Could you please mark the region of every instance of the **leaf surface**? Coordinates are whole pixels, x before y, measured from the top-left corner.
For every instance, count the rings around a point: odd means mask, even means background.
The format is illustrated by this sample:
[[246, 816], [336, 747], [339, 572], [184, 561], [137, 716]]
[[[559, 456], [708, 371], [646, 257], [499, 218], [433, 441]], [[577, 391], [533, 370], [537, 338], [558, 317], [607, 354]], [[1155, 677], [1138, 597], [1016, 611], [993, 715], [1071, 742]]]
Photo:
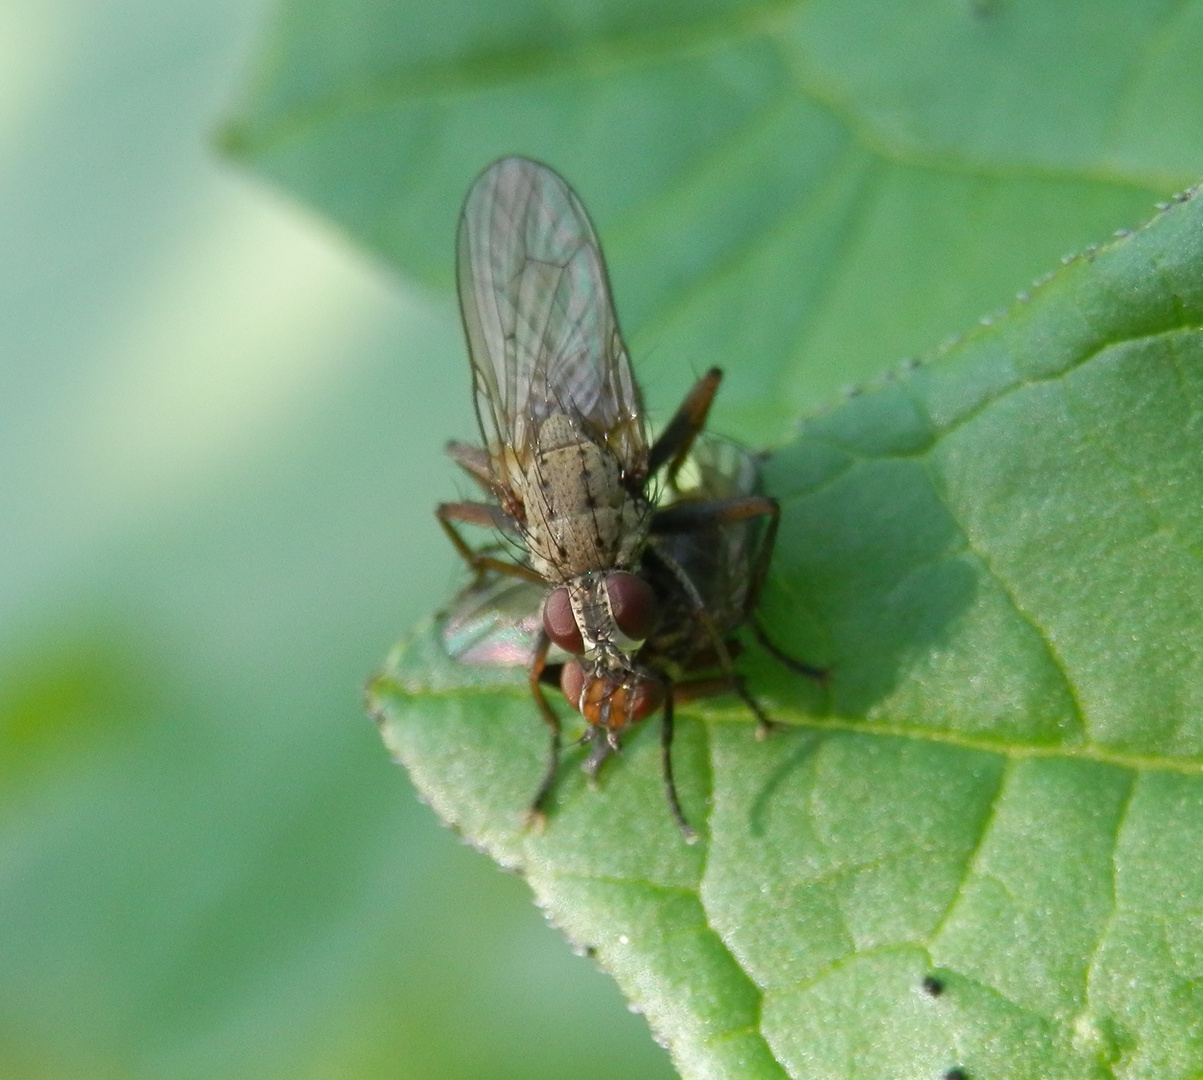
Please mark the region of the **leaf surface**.
[[681, 722], [675, 759], [687, 816], [705, 832], [696, 848], [681, 843], [663, 801], [654, 721], [643, 727], [593, 792], [568, 764], [545, 834], [524, 832], [520, 820], [542, 770], [545, 736], [518, 672], [472, 669], [444, 657], [434, 625], [403, 643], [371, 690], [387, 742], [440, 813], [501, 862], [523, 872], [552, 918], [614, 974], [689, 1077], [936, 1076], [958, 1066], [974, 1077], [1194, 1076], [1203, 1066], [1203, 846], [1203, 567], [1203, 216], [1200, 201], [1181, 201], [1143, 230], [1065, 268], [1026, 302], [937, 359], [812, 421], [770, 462], [770, 488], [784, 500], [784, 525], [764, 610], [771, 632], [792, 652], [832, 668], [824, 691], [748, 650], [749, 683], [787, 727], [761, 743], [737, 701], [717, 699]]

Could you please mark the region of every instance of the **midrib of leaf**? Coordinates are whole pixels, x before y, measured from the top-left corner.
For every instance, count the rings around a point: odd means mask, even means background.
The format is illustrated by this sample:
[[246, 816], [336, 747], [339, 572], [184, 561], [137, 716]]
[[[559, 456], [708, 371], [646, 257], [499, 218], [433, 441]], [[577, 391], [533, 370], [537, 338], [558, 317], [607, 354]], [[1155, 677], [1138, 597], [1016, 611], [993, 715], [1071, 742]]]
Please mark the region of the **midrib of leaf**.
[[[867, 734], [949, 746], [970, 751], [994, 754], [1013, 761], [1032, 759], [1075, 760], [1110, 765], [1139, 772], [1164, 772], [1190, 776], [1203, 775], [1203, 759], [1130, 753], [1089, 744], [1028, 745], [966, 735], [959, 732], [870, 720], [817, 717], [778, 707], [773, 720], [819, 732], [841, 732]], [[370, 694], [420, 695], [423, 700], [496, 699], [500, 694], [519, 701], [529, 700], [529, 692], [521, 673], [515, 673], [513, 682], [508, 684], [474, 685], [468, 682], [459, 687], [429, 688], [412, 683], [404, 684], [386, 675], [376, 676], [371, 685]], [[734, 724], [748, 727], [751, 722], [743, 704], [724, 704], [716, 702], [690, 706], [689, 713], [703, 717], [706, 724]]]

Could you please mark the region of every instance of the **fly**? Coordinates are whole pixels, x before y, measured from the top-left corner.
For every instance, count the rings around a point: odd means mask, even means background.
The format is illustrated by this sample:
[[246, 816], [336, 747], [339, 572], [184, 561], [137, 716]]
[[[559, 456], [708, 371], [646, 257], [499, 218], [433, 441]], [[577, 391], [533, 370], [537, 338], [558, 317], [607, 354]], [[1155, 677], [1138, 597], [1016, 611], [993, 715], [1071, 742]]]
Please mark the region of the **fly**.
[[[584, 739], [591, 747], [583, 768], [594, 777], [604, 760], [619, 747], [624, 728], [660, 710], [662, 767], [667, 798], [674, 819], [688, 843], [697, 839], [681, 808], [673, 776], [671, 751], [675, 704], [723, 693], [737, 693], [757, 719], [759, 734], [766, 733], [772, 723], [739, 674], [722, 660], [741, 648], [735, 633], [747, 623], [764, 648], [791, 669], [821, 681], [827, 673], [792, 659], [770, 641], [753, 615], [775, 543], [777, 514], [746, 514], [730, 517], [707, 512], [706, 525], [650, 537], [648, 543], [675, 564], [672, 571], [654, 563], [646, 579], [656, 595], [659, 623], [633, 656], [634, 679], [618, 680], [554, 645], [540, 674], [543, 682], [558, 685], [589, 723]], [[530, 666], [541, 630], [542, 589], [536, 584], [491, 571], [459, 594], [441, 623], [444, 646], [452, 657], [464, 663], [497, 666]], [[760, 476], [757, 458], [734, 444], [703, 434], [697, 441], [679, 479], [665, 493], [663, 510], [675, 507], [678, 514], [719, 506], [739, 506], [759, 496]], [[698, 596], [681, 587], [678, 571], [686, 576]], [[699, 620], [695, 604], [699, 598], [708, 616]]]
[[[755, 495], [660, 507], [653, 498], [653, 480], [672, 488], [709, 411], [722, 374], [713, 368], [696, 383], [658, 440], [648, 438], [642, 398], [620, 333], [600, 244], [582, 203], [564, 180], [545, 165], [518, 156], [496, 161], [472, 184], [460, 220], [457, 245], [458, 293], [473, 377], [474, 403], [484, 447], [452, 442], [447, 451], [487, 493], [489, 500], [441, 504], [436, 514], [454, 546], [478, 574], [501, 573], [543, 586], [542, 614], [528, 665], [530, 689], [551, 736], [547, 769], [530, 811], [539, 820], [558, 770], [561, 727], [541, 687], [552, 646], [575, 656], [581, 684], [576, 704], [596, 730], [608, 731], [604, 745], [614, 748], [640, 694], [656, 681], [637, 658], [662, 621], [666, 587], [652, 581], [673, 579], [674, 603], [684, 603], [718, 651], [724, 671], [733, 670], [722, 636], [706, 609], [705, 599], [665, 537], [702, 533], [719, 519], [777, 518], [776, 502]], [[456, 525], [490, 526], [517, 544], [513, 560], [468, 545]]]

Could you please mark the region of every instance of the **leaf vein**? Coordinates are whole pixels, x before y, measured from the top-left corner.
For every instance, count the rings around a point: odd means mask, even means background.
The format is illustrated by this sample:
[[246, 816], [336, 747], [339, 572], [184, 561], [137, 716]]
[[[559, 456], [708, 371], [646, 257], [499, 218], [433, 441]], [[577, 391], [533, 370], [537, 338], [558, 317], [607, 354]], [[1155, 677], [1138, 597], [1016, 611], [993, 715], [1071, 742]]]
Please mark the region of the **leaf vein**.
[[1090, 990], [1092, 978], [1111, 930], [1120, 912], [1119, 885], [1119, 846], [1131, 809], [1136, 797], [1139, 777], [1134, 774], [1130, 779], [1128, 789], [1116, 819], [1115, 832], [1111, 855], [1111, 908], [1106, 919], [1100, 929], [1097, 939], [1083, 970], [1083, 1000], [1090, 1009]]
[[964, 860], [965, 870], [942, 915], [927, 936], [925, 945], [930, 955], [935, 953], [935, 943], [947, 927], [955, 909], [964, 897], [967, 884], [973, 878], [982, 856], [983, 848], [997, 818], [999, 806], [1003, 798], [1007, 781], [1014, 765], [1013, 760], [1006, 760], [998, 776], [996, 787], [990, 798], [978, 835], [971, 850], [967, 852]]
[[[759, 254], [768, 238], [792, 228], [813, 209], [813, 204], [823, 202], [834, 188], [844, 188], [845, 164], [858, 155], [849, 149], [829, 169], [829, 183], [820, 186], [808, 197], [802, 195], [790, 209], [774, 219], [766, 221], [718, 260], [709, 265], [703, 275], [695, 279], [690, 288], [661, 307], [638, 331], [642, 340], [663, 332], [668, 323], [688, 310], [707, 303], [707, 294], [721, 285], [754, 259]], [[825, 265], [822, 280], [817, 292], [820, 296], [835, 275], [850, 246], [846, 238], [853, 233], [863, 215], [862, 200], [854, 199], [853, 213], [844, 219], [845, 239], [837, 245], [838, 257]], [[792, 360], [801, 351], [800, 347], [791, 350], [779, 365], [779, 370], [788, 371], [792, 366]]]
[[1050, 634], [1040, 625], [1035, 616], [1022, 605], [1015, 593], [987, 557], [981, 545], [972, 537], [964, 520], [948, 502], [943, 487], [939, 482], [930, 458], [925, 456], [924, 461], [933, 492], [952, 520], [957, 522], [966, 541], [966, 550], [976, 558], [1011, 606], [1018, 617], [1030, 627], [1042, 644], [1050, 663], [1061, 679], [1070, 702], [1073, 719], [1080, 735], [1087, 735], [1089, 728], [1077, 687], [1068, 670], [1068, 665], [1053, 642]]

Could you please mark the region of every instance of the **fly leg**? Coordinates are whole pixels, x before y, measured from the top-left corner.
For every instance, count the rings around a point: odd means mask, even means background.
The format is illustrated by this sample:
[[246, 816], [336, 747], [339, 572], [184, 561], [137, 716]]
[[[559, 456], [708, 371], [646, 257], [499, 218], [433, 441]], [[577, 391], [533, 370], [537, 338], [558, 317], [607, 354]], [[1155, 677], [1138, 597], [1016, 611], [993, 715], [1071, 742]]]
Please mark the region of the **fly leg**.
[[542, 680], [551, 643], [546, 631], [540, 629], [535, 651], [528, 674], [529, 684], [541, 717], [550, 731], [549, 753], [544, 775], [529, 808], [527, 816], [528, 824], [540, 829], [546, 824], [545, 806], [553, 788], [559, 769], [561, 735], [559, 719], [550, 705], [543, 690]]
[[746, 689], [741, 678], [735, 676], [733, 680], [725, 678], [688, 680], [679, 684], [665, 679], [665, 698], [662, 717], [661, 743], [662, 770], [667, 800], [673, 818], [687, 845], [695, 843], [699, 836], [685, 818], [680, 802], [674, 778], [671, 751], [674, 734], [674, 700], [685, 702], [734, 690], [758, 718], [758, 735], [762, 726], [771, 724], [759, 705]]
[[826, 686], [830, 673], [828, 669], [817, 667], [792, 657], [773, 642], [754, 613], [758, 604], [774, 549], [780, 522], [780, 508], [776, 500], [767, 500], [773, 504], [765, 534], [752, 569], [749, 586], [747, 610], [751, 613], [749, 621], [754, 637], [765, 650], [787, 669], [810, 678], [821, 686]]
[[474, 549], [463, 539], [454, 523], [470, 524], [505, 532], [513, 532], [513, 522], [500, 507], [489, 504], [473, 502], [441, 503], [436, 509], [436, 517], [455, 548], [478, 576], [490, 570], [544, 584], [544, 579], [530, 568], [489, 555]]
[[[503, 508], [494, 504], [469, 501], [440, 504], [436, 510], [436, 515], [442, 527], [456, 549], [478, 576], [488, 569], [542, 583], [542, 579], [528, 568], [492, 556], [474, 549], [463, 539], [453, 522], [475, 525], [511, 535], [519, 533], [515, 521]], [[487, 493], [492, 493], [492, 466], [487, 450], [465, 443], [451, 440], [446, 447], [447, 454]]]
[[760, 495], [738, 495], [727, 498], [704, 500], [683, 500], [656, 511], [652, 518], [651, 533], [686, 533], [761, 517], [770, 519], [764, 545], [771, 552], [776, 535], [780, 512], [777, 499]]
[[665, 463], [669, 464], [667, 479], [670, 485], [675, 484], [676, 475], [688, 455], [696, 436], [704, 427], [713, 400], [723, 374], [719, 368], [711, 368], [691, 389], [668, 425], [650, 449], [648, 463], [648, 476], [654, 475]]
[[789, 670], [808, 677], [822, 687], [826, 686], [830, 677], [830, 669], [815, 667], [788, 654], [772, 641], [757, 618], [753, 617], [750, 621], [752, 632], [758, 643], [776, 660]]
[[780, 664], [799, 675], [803, 675], [818, 683], [820, 687], [825, 687], [831, 672], [825, 667], [817, 667], [790, 655], [766, 633], [764, 626], [754, 614], [760, 601], [760, 589], [764, 588], [765, 577], [769, 576], [769, 564], [772, 560], [772, 552], [777, 543], [777, 529], [781, 522], [781, 506], [776, 499], [769, 499], [774, 508], [769, 516], [769, 525], [752, 568], [752, 580], [748, 584], [748, 611], [753, 614], [747, 619], [752, 628], [752, 636], [760, 643], [760, 647]]
[[453, 440], [446, 444], [445, 451], [487, 494], [493, 494], [492, 470], [491, 459], [485, 449], [461, 442]]
[[676, 683], [677, 701], [683, 703], [726, 693], [735, 693], [757, 719], [757, 739], [764, 739], [776, 725], [753, 695], [747, 689], [745, 680], [736, 672], [730, 677], [691, 679]]
[[[652, 519], [652, 534], [666, 534], [697, 531], [760, 517], [767, 518], [766, 532], [750, 575], [745, 611], [749, 614], [755, 610], [772, 555], [780, 520], [780, 508], [777, 500], [767, 496], [749, 495], [713, 500], [680, 502], [657, 512]], [[697, 590], [684, 569], [652, 544], [648, 553], [667, 567], [680, 584], [697, 617], [714, 642], [716, 657], [730, 688], [741, 697], [758, 718], [757, 734], [763, 738], [773, 724], [745, 687], [742, 678], [734, 669], [730, 653], [713, 623]], [[770, 640], [755, 618], [751, 616], [750, 621], [755, 636], [768, 652], [790, 669], [823, 684], [828, 672], [790, 657]]]
[[684, 817], [674, 779], [671, 752], [674, 733], [674, 686], [671, 680], [665, 680], [665, 696], [662, 716], [661, 739], [661, 748], [662, 770], [667, 800], [674, 820], [686, 843], [693, 844], [699, 837]]

